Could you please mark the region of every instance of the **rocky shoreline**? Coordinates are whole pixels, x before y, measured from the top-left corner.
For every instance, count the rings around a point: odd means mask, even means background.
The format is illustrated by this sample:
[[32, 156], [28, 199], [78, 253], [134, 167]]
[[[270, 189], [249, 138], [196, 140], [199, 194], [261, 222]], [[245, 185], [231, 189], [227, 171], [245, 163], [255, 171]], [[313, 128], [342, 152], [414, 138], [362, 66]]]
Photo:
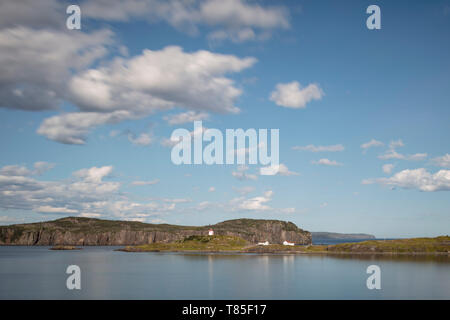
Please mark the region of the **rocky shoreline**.
[[272, 243], [280, 243], [287, 241], [303, 244], [311, 244], [311, 233], [301, 229], [291, 222], [275, 220], [241, 219], [230, 220], [207, 226], [183, 226], [164, 224], [151, 224], [128, 221], [117, 221], [75, 217], [69, 217], [53, 221], [5, 226], [0, 226], [0, 245], [23, 245], [32, 246], [36, 245], [47, 246], [63, 245], [74, 246], [114, 246], [141, 245], [153, 243], [170, 243], [182, 240], [190, 236], [206, 236], [211, 228], [218, 235], [237, 236], [251, 243], [257, 243], [261, 241], [268, 241]]

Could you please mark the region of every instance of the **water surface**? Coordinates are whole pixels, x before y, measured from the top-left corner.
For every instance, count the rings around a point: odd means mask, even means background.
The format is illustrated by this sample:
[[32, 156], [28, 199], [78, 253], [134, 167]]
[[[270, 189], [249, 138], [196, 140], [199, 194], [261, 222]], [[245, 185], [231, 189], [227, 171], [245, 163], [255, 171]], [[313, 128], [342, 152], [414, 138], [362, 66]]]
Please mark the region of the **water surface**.
[[[86, 247], [78, 251], [53, 251], [46, 247], [0, 247], [0, 299], [450, 299], [450, 261], [448, 257], [401, 256], [397, 258], [378, 256], [273, 255], [235, 254], [132, 253], [113, 251], [114, 247]], [[366, 268], [373, 263], [381, 267], [381, 290], [369, 290], [366, 286]], [[81, 268], [81, 290], [67, 290], [66, 285], [66, 267], [74, 264]]]

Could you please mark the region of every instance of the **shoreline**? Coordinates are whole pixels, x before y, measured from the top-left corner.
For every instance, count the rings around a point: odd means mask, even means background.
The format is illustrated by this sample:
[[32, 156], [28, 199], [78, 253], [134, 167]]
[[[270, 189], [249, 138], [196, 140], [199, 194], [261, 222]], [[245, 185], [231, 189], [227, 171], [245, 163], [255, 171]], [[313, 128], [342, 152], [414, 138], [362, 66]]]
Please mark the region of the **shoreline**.
[[140, 250], [121, 248], [112, 250], [115, 251], [133, 253], [181, 253], [204, 254], [240, 254], [263, 255], [345, 255], [372, 256], [374, 255], [387, 256], [446, 256], [450, 257], [450, 252], [343, 252], [321, 251], [276, 251], [266, 251], [255, 252], [240, 250], [198, 250]]
[[[169, 253], [192, 254], [217, 254], [258, 255], [312, 255], [327, 256], [325, 255], [334, 256], [429, 256], [450, 257], [450, 252], [423, 252], [419, 251], [415, 252], [354, 252], [332, 251], [300, 251], [296, 250], [264, 251], [230, 250], [186, 250], [178, 249], [169, 250], [171, 249], [160, 250], [154, 249], [146, 250], [129, 247], [123, 247], [115, 245], [111, 245], [99, 246], [95, 245], [77, 246], [76, 249], [61, 249], [50, 246], [36, 245], [0, 245], [0, 247], [30, 247], [48, 248], [52, 251], [79, 251], [85, 248], [94, 248], [98, 247], [111, 248], [112, 251], [133, 253]], [[122, 247], [120, 248], [113, 248], [111, 247]]]

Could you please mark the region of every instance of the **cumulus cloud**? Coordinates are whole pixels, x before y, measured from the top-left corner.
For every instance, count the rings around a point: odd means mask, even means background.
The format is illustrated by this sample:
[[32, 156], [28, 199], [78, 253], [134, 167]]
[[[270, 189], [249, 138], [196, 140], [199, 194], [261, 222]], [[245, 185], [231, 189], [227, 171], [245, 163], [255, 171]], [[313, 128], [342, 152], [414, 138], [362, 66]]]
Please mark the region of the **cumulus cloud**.
[[312, 164], [328, 166], [342, 166], [343, 164], [338, 162], [334, 160], [330, 160], [326, 158], [323, 158], [317, 161], [312, 161]]
[[40, 175], [53, 168], [55, 164], [46, 162], [40, 161], [42, 162], [35, 162], [33, 166], [33, 169], [28, 169], [27, 167], [19, 165], [7, 165], [1, 168], [0, 171], [0, 175], [7, 176], [23, 176]]
[[450, 153], [449, 155], [448, 153], [443, 156], [432, 159], [432, 163], [438, 166], [446, 168], [450, 168]]
[[394, 165], [392, 164], [386, 164], [382, 166], [382, 169], [384, 173], [389, 174], [391, 173], [394, 167]]
[[142, 133], [138, 135], [136, 135], [130, 132], [129, 134], [128, 132], [128, 139], [132, 144], [140, 146], [146, 146], [150, 145], [153, 141], [153, 139], [152, 134], [148, 133]]
[[270, 100], [275, 102], [279, 106], [291, 108], [305, 108], [308, 103], [313, 100], [320, 100], [324, 94], [321, 88], [316, 84], [309, 84], [306, 88], [301, 88], [300, 84], [296, 81], [288, 83], [280, 83], [276, 85], [276, 89], [271, 93]]
[[141, 186], [154, 185], [159, 183], [161, 181], [158, 179], [153, 179], [155, 180], [145, 181], [140, 180], [136, 181], [133, 181], [131, 184], [134, 186]]
[[177, 125], [191, 122], [203, 120], [207, 120], [209, 118], [209, 114], [205, 112], [188, 111], [186, 112], [173, 115], [165, 116], [162, 118], [165, 120], [171, 125]]
[[400, 160], [419, 161], [423, 160], [427, 158], [427, 153], [420, 153], [405, 155], [398, 152], [397, 152], [396, 148], [403, 147], [404, 145], [403, 141], [400, 139], [398, 140], [394, 140], [389, 143], [389, 147], [384, 154], [379, 155], [378, 158], [382, 160], [386, 160], [395, 159]]
[[257, 175], [248, 173], [246, 172], [250, 169], [248, 168], [250, 167], [242, 165], [244, 166], [238, 166], [237, 170], [232, 172], [232, 176], [238, 179], [239, 180], [257, 180]]
[[23, 166], [17, 165], [9, 165], [2, 167], [0, 170], [0, 175], [7, 176], [26, 176], [31, 175], [31, 170]]
[[33, 28], [56, 27], [61, 27], [65, 22], [65, 7], [63, 1], [53, 0], [42, 0], [38, 1], [32, 0], [23, 0], [19, 1], [0, 1], [0, 28], [13, 27], [24, 24]]
[[379, 147], [384, 146], [384, 143], [380, 141], [373, 139], [369, 140], [371, 141], [361, 144], [362, 145], [360, 146], [363, 150], [363, 152], [365, 152], [369, 149], [373, 147]]
[[337, 152], [344, 151], [345, 147], [341, 144], [332, 145], [326, 146], [317, 146], [310, 144], [311, 145], [303, 146], [296, 146], [292, 147], [293, 150], [297, 150], [315, 152]]
[[441, 170], [433, 174], [429, 172], [424, 168], [419, 168], [417, 169], [409, 169], [401, 171], [389, 178], [385, 178], [369, 179], [363, 180], [362, 184], [370, 184], [377, 183], [394, 187], [398, 187], [406, 189], [415, 189], [426, 192], [443, 191], [450, 191], [450, 170]]
[[0, 107], [7, 108], [35, 111], [39, 110], [56, 109], [62, 100], [66, 98], [66, 84], [69, 80], [73, 71], [82, 70], [107, 53], [107, 46], [112, 43], [112, 32], [108, 30], [97, 31], [89, 34], [82, 32], [69, 32], [69, 30], [31, 29], [25, 26], [17, 26], [0, 30]]
[[[205, 118], [206, 111], [225, 113], [236, 113], [240, 110], [233, 104], [242, 92], [227, 75], [249, 68], [257, 61], [253, 57], [241, 58], [231, 55], [218, 54], [203, 50], [195, 52], [184, 52], [182, 48], [174, 46], [156, 50], [144, 50], [141, 55], [129, 58], [126, 48], [117, 44], [112, 31], [105, 29], [91, 32], [67, 30], [65, 26], [65, 6], [60, 1], [52, 0], [35, 1], [25, 0], [18, 4], [0, 3], [0, 107], [32, 111], [56, 110], [69, 103], [79, 110], [55, 115], [43, 121], [37, 132], [51, 140], [68, 144], [84, 144], [90, 131], [98, 126], [145, 117], [157, 111], [166, 110], [178, 106], [188, 110], [184, 117]], [[143, 7], [156, 13], [155, 2], [166, 8], [166, 13], [175, 16], [173, 9], [194, 5], [198, 12], [207, 1], [197, 3], [180, 1], [142, 1], [138, 0], [98, 1], [83, 3], [83, 17], [96, 17], [95, 12], [100, 12], [99, 18], [116, 19], [107, 13], [120, 12], [126, 15], [144, 14]], [[149, 136], [143, 136], [136, 143], [147, 144]], [[107, 61], [115, 52], [125, 56]], [[174, 124], [186, 121], [180, 116], [173, 119]], [[257, 10], [258, 5], [249, 5]], [[129, 8], [123, 11], [114, 8]]]
[[42, 213], [49, 213], [68, 214], [76, 214], [80, 211], [73, 209], [69, 209], [65, 207], [58, 207], [44, 206], [40, 206], [36, 208], [35, 211]]
[[[176, 202], [167, 202], [163, 200], [154, 200], [150, 202], [140, 202], [134, 201], [120, 192], [121, 182], [105, 180], [112, 175], [113, 169], [111, 165], [101, 167], [93, 167], [75, 171], [70, 179], [55, 181], [42, 181], [30, 176], [12, 175], [14, 172], [4, 166], [0, 171], [0, 208], [14, 210], [25, 210], [50, 214], [75, 215], [97, 217], [116, 217], [126, 219], [132, 219], [136, 218], [145, 219], [150, 216], [159, 215], [174, 210]], [[24, 173], [16, 170], [16, 174]], [[7, 171], [10, 175], [3, 175]]]
[[118, 58], [108, 66], [85, 71], [72, 79], [70, 84], [74, 98], [80, 108], [84, 110], [101, 112], [118, 110], [131, 110], [135, 113], [141, 113], [148, 114], [152, 111], [170, 108], [176, 105], [196, 109], [200, 109], [226, 113], [235, 113], [240, 110], [232, 103], [241, 94], [241, 90], [234, 87], [231, 79], [224, 77], [226, 73], [238, 72], [250, 67], [256, 62], [255, 58], [239, 58], [232, 55], [218, 54], [203, 50], [190, 53], [177, 46], [170, 46], [160, 50], [144, 50], [141, 55], [128, 59]]
[[273, 191], [267, 191], [261, 196], [255, 197], [248, 199], [238, 200], [234, 199], [237, 205], [236, 207], [237, 209], [255, 211], [262, 211], [271, 209], [271, 207], [266, 204], [267, 202], [271, 201], [273, 195]]
[[389, 147], [390, 149], [394, 149], [399, 147], [403, 147], [404, 145], [403, 141], [400, 139], [396, 140], [394, 140], [390, 142]]
[[[169, 147], [170, 148], [174, 146], [181, 141], [181, 138], [169, 137], [171, 138], [163, 138], [160, 140], [160, 144], [165, 147]], [[191, 131], [189, 133], [192, 139], [199, 136], [201, 137], [207, 129], [208, 128], [201, 126], [203, 127], [198, 127]]]
[[129, 111], [115, 111], [110, 113], [86, 112], [79, 112], [67, 113], [50, 117], [44, 120], [38, 128], [37, 133], [46, 137], [51, 140], [66, 144], [85, 144], [87, 136], [91, 129], [104, 124], [112, 124], [135, 118]]
[[[175, 106], [179, 106], [187, 108], [207, 110], [222, 113], [236, 113], [240, 111], [234, 104], [234, 100], [241, 94], [241, 90], [235, 87], [232, 80], [225, 77], [225, 73], [238, 72], [251, 66], [257, 61], [253, 58], [245, 58], [241, 59], [231, 55], [225, 55], [202, 51], [186, 53], [180, 47], [172, 46], [158, 51], [144, 50], [143, 54], [129, 59], [118, 58], [108, 66], [88, 70], [74, 76], [69, 83], [72, 101], [83, 111], [53, 116], [44, 120], [37, 132], [52, 140], [69, 144], [84, 144], [89, 131], [97, 126], [110, 123], [116, 123], [124, 120], [142, 118], [156, 111], [169, 109]], [[148, 142], [150, 137], [142, 137], [141, 142]]]
[[378, 156], [379, 159], [385, 160], [394, 159], [403, 160], [418, 161], [423, 160], [427, 158], [427, 153], [420, 153], [405, 155], [397, 152], [396, 150], [390, 149], [385, 153], [381, 155]]
[[289, 170], [287, 166], [283, 164], [278, 164], [280, 165], [274, 165], [260, 168], [260, 175], [272, 175], [291, 176], [296, 176], [300, 174]]
[[88, 17], [113, 21], [127, 21], [131, 19], [144, 19], [150, 22], [164, 21], [179, 30], [192, 34], [198, 33], [199, 27], [213, 28], [208, 38], [230, 39], [236, 43], [263, 37], [256, 34], [265, 34], [276, 29], [285, 29], [289, 27], [289, 13], [283, 6], [262, 6], [253, 2], [244, 0], [197, 0], [191, 1], [169, 0], [90, 0], [82, 3], [83, 14]]

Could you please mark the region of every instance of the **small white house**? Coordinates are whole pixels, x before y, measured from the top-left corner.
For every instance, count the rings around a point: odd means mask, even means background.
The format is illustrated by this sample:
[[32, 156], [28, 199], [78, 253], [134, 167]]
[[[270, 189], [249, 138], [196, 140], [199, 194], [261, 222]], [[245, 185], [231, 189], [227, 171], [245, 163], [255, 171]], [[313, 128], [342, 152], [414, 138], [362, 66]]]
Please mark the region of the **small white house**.
[[259, 242], [258, 245], [262, 245], [265, 246], [269, 245], [269, 242], [267, 241], [263, 242]]
[[211, 229], [209, 229], [208, 234], [209, 236], [213, 236], [214, 235], [214, 231]]
[[284, 241], [283, 244], [284, 245], [294, 246], [296, 244], [291, 242], [285, 241]]

